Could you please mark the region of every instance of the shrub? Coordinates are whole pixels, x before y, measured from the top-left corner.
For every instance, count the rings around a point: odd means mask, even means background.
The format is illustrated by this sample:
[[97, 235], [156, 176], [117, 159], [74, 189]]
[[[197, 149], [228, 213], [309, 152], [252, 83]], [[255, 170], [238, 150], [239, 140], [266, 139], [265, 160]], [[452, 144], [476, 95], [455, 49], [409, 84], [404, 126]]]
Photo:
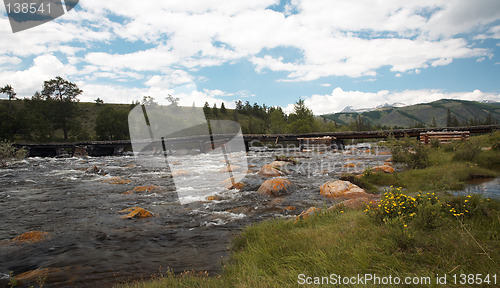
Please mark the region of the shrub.
[[458, 161], [463, 161], [472, 162], [476, 161], [478, 157], [481, 152], [481, 148], [477, 145], [471, 141], [463, 141], [463, 142], [455, 146], [454, 149], [453, 160]]
[[433, 138], [435, 139], [432, 139], [430, 143], [431, 147], [435, 149], [440, 148], [441, 144], [440, 140], [437, 138]]
[[418, 140], [409, 138], [410, 137], [404, 137], [403, 139], [397, 140], [390, 140], [387, 145], [391, 148], [391, 154], [394, 162], [399, 163], [404, 163], [408, 168], [415, 169], [422, 169], [428, 166], [429, 158], [429, 151], [427, 147], [419, 142]]
[[15, 159], [20, 159], [24, 158], [28, 155], [28, 151], [26, 149], [22, 148], [19, 149], [13, 146], [11, 142], [3, 141], [1, 142], [0, 143], [0, 167], [2, 166], [6, 166], [8, 161]]

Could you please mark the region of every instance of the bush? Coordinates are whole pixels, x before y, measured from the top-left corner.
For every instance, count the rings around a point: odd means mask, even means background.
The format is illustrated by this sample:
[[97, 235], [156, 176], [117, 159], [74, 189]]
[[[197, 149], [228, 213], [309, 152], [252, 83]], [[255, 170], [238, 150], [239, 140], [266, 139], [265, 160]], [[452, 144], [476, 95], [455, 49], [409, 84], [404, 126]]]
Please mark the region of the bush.
[[476, 161], [478, 157], [481, 152], [481, 148], [477, 145], [471, 141], [463, 141], [463, 142], [455, 146], [454, 149], [453, 160], [457, 161], [474, 162]]
[[28, 152], [26, 149], [22, 148], [19, 149], [14, 147], [11, 142], [3, 141], [1, 142], [0, 143], [0, 167], [2, 167], [6, 166], [8, 161], [15, 159], [21, 159], [25, 158], [28, 154]]
[[422, 169], [428, 166], [429, 158], [429, 149], [419, 142], [418, 140], [409, 138], [410, 137], [404, 137], [403, 139], [397, 140], [392, 140], [388, 141], [388, 145], [391, 151], [391, 154], [394, 162], [399, 163], [404, 163], [408, 168], [415, 169]]

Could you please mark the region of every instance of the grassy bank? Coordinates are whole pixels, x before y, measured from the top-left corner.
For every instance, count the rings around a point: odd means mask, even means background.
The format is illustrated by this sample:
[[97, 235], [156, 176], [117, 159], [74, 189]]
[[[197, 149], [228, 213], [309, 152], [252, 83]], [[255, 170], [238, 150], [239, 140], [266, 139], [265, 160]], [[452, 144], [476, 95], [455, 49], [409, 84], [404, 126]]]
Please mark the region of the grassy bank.
[[[126, 284], [120, 287], [296, 287], [301, 283], [317, 280], [320, 284], [311, 286], [330, 286], [339, 278], [313, 278], [318, 277], [329, 277], [334, 274], [346, 277], [368, 274], [384, 277], [392, 276], [424, 282], [429, 280], [431, 284], [417, 285], [382, 285], [389, 287], [471, 287], [471, 283], [460, 283], [462, 275], [481, 274], [482, 287], [495, 287], [499, 284], [500, 258], [500, 202], [475, 195], [454, 197], [443, 191], [462, 188], [465, 183], [473, 178], [498, 176], [500, 169], [499, 132], [474, 138], [467, 144], [434, 145], [430, 147], [420, 147], [414, 142], [401, 141], [389, 143], [392, 151], [412, 151], [407, 154], [393, 155], [404, 166], [401, 172], [390, 174], [365, 172], [358, 182], [370, 186], [390, 186], [399, 187], [386, 190], [379, 205], [360, 211], [340, 208], [324, 212], [296, 222], [283, 219], [272, 219], [248, 227], [232, 241], [231, 261], [224, 263], [222, 275], [212, 277], [194, 272], [177, 275], [167, 273], [149, 281]], [[447, 275], [447, 286], [436, 285], [437, 275]], [[366, 284], [347, 285], [347, 287], [372, 287], [375, 282], [365, 282]], [[457, 275], [455, 284], [452, 275]]]
[[[368, 213], [361, 211], [329, 211], [296, 223], [284, 220], [271, 220], [249, 227], [233, 242], [234, 246], [231, 261], [224, 269], [222, 275], [215, 277], [208, 277], [189, 273], [181, 275], [168, 274], [153, 281], [128, 284], [122, 287], [294, 287], [298, 286], [299, 274], [311, 277], [329, 276], [333, 274], [352, 277], [358, 274], [374, 274], [384, 277], [430, 277], [432, 284], [436, 281], [436, 274], [474, 274], [493, 274], [499, 272], [500, 248], [498, 244], [500, 232], [499, 214], [500, 204], [496, 201], [483, 200], [472, 216], [441, 215], [434, 227], [426, 227], [421, 222], [427, 215], [402, 225], [397, 220], [381, 222]], [[351, 287], [369, 287], [373, 285], [352, 285]], [[414, 285], [396, 285], [393, 287], [414, 287]], [[464, 285], [450, 285], [449, 287], [464, 287]], [[453, 200], [458, 202], [467, 200], [464, 196], [463, 199]], [[439, 287], [431, 284], [422, 287]], [[478, 198], [473, 201], [482, 201]]]

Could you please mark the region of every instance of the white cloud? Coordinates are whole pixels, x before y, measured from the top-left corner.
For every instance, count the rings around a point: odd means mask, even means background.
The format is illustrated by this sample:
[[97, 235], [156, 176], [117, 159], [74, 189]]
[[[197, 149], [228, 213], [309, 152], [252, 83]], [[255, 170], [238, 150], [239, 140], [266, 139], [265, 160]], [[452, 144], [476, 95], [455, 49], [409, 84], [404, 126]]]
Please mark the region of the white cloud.
[[[447, 92], [440, 90], [430, 90], [426, 89], [418, 90], [391, 91], [383, 90], [376, 92], [350, 91], [345, 91], [341, 88], [337, 87], [328, 95], [315, 95], [305, 98], [305, 104], [317, 115], [339, 112], [347, 106], [352, 106], [358, 109], [365, 108], [372, 108], [385, 103], [404, 103], [408, 105], [431, 102], [441, 99], [474, 100], [474, 101], [489, 100], [500, 101], [500, 93], [483, 92], [479, 90], [475, 90], [471, 92]], [[284, 108], [288, 112], [293, 111], [293, 103]]]
[[36, 91], [40, 91], [44, 81], [60, 76], [64, 78], [70, 75], [76, 74], [76, 70], [74, 66], [70, 65], [66, 65], [61, 62], [52, 54], [45, 54], [35, 58], [32, 65], [29, 69], [16, 71], [10, 71], [8, 70], [0, 71], [0, 78], [2, 82], [11, 84], [14, 88], [19, 97], [31, 97]]
[[[288, 73], [284, 81], [308, 81], [331, 76], [374, 77], [382, 67], [389, 67], [397, 76], [406, 73], [418, 73], [424, 69], [450, 64], [454, 59], [467, 58], [492, 59], [491, 51], [473, 46], [463, 35], [472, 32], [476, 39], [500, 38], [500, 26], [488, 27], [500, 19], [500, 2], [496, 0], [423, 0], [419, 1], [403, 0], [372, 1], [368, 0], [290, 0], [282, 14], [268, 8], [279, 3], [279, 0], [252, 0], [230, 1], [221, 0], [115, 1], [88, 0], [79, 2], [81, 9], [73, 10], [55, 21], [13, 35], [7, 25], [0, 25], [0, 64], [7, 65], [0, 69], [0, 82], [13, 82], [19, 94], [30, 95], [40, 87], [43, 81], [62, 74], [79, 81], [88, 88], [90, 100], [102, 89], [110, 93], [110, 101], [137, 99], [112, 92], [113, 85], [91, 84], [111, 80], [121, 82], [133, 80], [144, 84], [143, 88], [127, 89], [140, 94], [156, 92], [161, 94], [173, 88], [197, 81], [192, 71], [248, 59], [258, 72], [275, 71]], [[215, 89], [184, 93], [187, 104], [209, 101], [221, 103], [217, 96], [251, 97], [255, 95], [247, 91], [229, 93]], [[297, 52], [295, 57], [284, 57], [262, 51], [280, 51], [273, 48], [287, 48]], [[18, 65], [30, 57], [35, 57], [33, 65], [25, 70], [11, 71], [10, 66]], [[309, 98], [321, 102], [322, 96], [314, 95]], [[119, 84], [115, 91], [125, 92]], [[386, 97], [378, 92], [372, 97]], [[358, 96], [367, 97], [362, 91]]]
[[[0, 57], [0, 65], [15, 65], [21, 63], [22, 61], [21, 59], [17, 57], [1, 56]], [[2, 69], [1, 66], [0, 69]]]
[[145, 88], [130, 88], [125, 86], [113, 85], [87, 84], [84, 82], [77, 82], [77, 85], [84, 91], [79, 99], [83, 102], [94, 102], [95, 99], [100, 98], [106, 103], [132, 103], [136, 101], [140, 101], [144, 96], [150, 96], [154, 98], [157, 103], [165, 105], [170, 104], [165, 98], [169, 95], [179, 98], [179, 105], [190, 107], [194, 104], [198, 107], [202, 107], [206, 101], [212, 107], [215, 102], [219, 108], [222, 102], [228, 108], [234, 108], [233, 102], [217, 98], [222, 96], [225, 92], [218, 90], [214, 91], [210, 90], [198, 91], [195, 83], [190, 83], [172, 88], [166, 88], [163, 86], [153, 86]]
[[[293, 0], [287, 4], [283, 14], [267, 8], [280, 2], [276, 0], [252, 0], [227, 2], [222, 0], [197, 1], [193, 0], [180, 1], [108, 1], [88, 0], [80, 3], [83, 10], [62, 18], [62, 24], [56, 23], [44, 27], [42, 31], [55, 31], [56, 39], [33, 39], [30, 46], [41, 46], [44, 51], [60, 51], [71, 55], [77, 52], [63, 45], [74, 40], [78, 36], [79, 41], [87, 43], [109, 41], [116, 37], [132, 42], [141, 41], [154, 46], [126, 53], [88, 52], [82, 60], [104, 72], [119, 73], [129, 69], [138, 72], [156, 72], [177, 67], [194, 70], [247, 58], [251, 60], [257, 71], [284, 71], [289, 73], [286, 81], [307, 81], [330, 76], [346, 76], [351, 77], [374, 76], [381, 67], [390, 66], [392, 71], [403, 72], [448, 64], [454, 59], [487, 56], [491, 56], [486, 49], [471, 48], [468, 42], [455, 36], [495, 21], [498, 17], [497, 0], [482, 0], [479, 4], [464, 0], [448, 1], [400, 1], [392, 0], [381, 2], [361, 0], [341, 1], [319, 0]], [[298, 61], [286, 62], [283, 58], [257, 54], [266, 49], [277, 47], [293, 47], [301, 51]], [[120, 17], [120, 22], [111, 22], [111, 15]], [[496, 33], [494, 28], [488, 33]]]

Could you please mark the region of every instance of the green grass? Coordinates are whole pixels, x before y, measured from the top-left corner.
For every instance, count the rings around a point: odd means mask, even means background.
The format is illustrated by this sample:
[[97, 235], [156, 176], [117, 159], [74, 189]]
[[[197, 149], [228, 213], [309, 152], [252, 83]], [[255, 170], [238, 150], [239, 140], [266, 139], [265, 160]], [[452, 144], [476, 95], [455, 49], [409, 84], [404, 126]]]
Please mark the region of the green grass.
[[[328, 276], [332, 273], [343, 276], [354, 276], [358, 274], [376, 274], [380, 276], [419, 277], [426, 276], [433, 278], [436, 274], [459, 273], [496, 273], [500, 267], [500, 248], [498, 244], [500, 232], [499, 217], [500, 202], [494, 201], [485, 201], [480, 214], [466, 218], [446, 217], [438, 228], [431, 231], [410, 226], [406, 235], [398, 225], [380, 223], [362, 211], [329, 211], [297, 222], [282, 220], [269, 220], [246, 228], [244, 232], [233, 241], [233, 251], [230, 262], [219, 277], [205, 277], [194, 274], [180, 275], [168, 274], [151, 281], [126, 284], [120, 287], [287, 287], [297, 287], [298, 275], [303, 274], [310, 276]], [[403, 245], [406, 239], [410, 233], [411, 243]], [[436, 284], [422, 287], [438, 287]], [[412, 287], [403, 285], [393, 287]], [[368, 287], [362, 285], [352, 287]], [[446, 287], [461, 287], [452, 285]]]
[[[375, 173], [365, 172], [359, 181], [367, 185], [390, 186], [390, 185], [403, 187], [411, 192], [426, 191], [436, 191], [459, 190], [464, 188], [468, 181], [479, 178], [491, 178], [498, 177], [500, 173], [500, 149], [493, 149], [482, 151], [482, 147], [491, 147], [500, 142], [500, 132], [496, 132], [485, 135], [474, 137], [470, 140], [468, 144], [463, 143], [443, 144], [438, 147], [425, 147], [425, 150], [416, 150], [426, 154], [427, 160], [423, 169], [403, 169], [399, 172], [392, 174]], [[402, 164], [412, 165], [414, 163], [404, 163], [415, 160], [402, 157]], [[409, 151], [406, 148], [402, 151]]]

